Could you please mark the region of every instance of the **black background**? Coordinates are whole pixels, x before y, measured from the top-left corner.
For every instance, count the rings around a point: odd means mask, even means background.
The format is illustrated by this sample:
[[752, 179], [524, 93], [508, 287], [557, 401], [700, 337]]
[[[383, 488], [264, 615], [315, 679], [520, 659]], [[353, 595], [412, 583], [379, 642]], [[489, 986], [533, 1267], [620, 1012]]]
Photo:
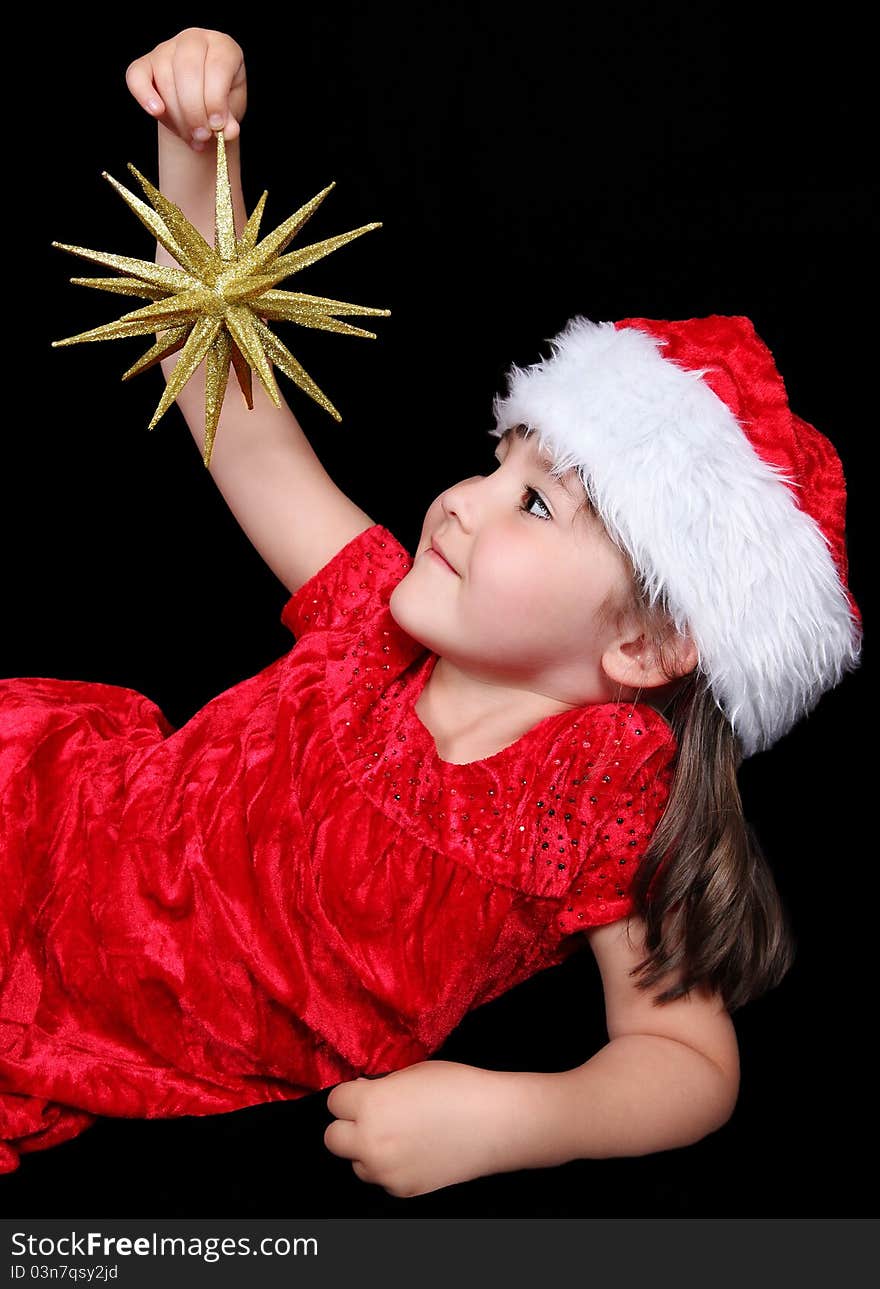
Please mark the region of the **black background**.
[[[835, 5], [832, 26], [799, 16], [796, 24], [725, 5], [629, 7], [615, 14], [585, 3], [538, 6], [521, 15], [500, 2], [417, 7], [344, 4], [239, 12], [184, 6], [102, 24], [82, 13], [22, 28], [21, 46], [7, 51], [7, 268], [15, 288], [7, 347], [2, 523], [4, 626], [0, 673], [113, 682], [146, 693], [178, 727], [214, 695], [260, 670], [292, 646], [278, 616], [288, 594], [250, 544], [209, 478], [177, 407], [146, 432], [163, 387], [158, 369], [119, 383], [148, 340], [50, 349], [50, 342], [109, 320], [137, 303], [70, 285], [68, 277], [103, 271], [50, 246], [52, 239], [152, 259], [155, 243], [99, 173], [105, 170], [137, 193], [128, 161], [157, 183], [156, 126], [130, 95], [123, 77], [130, 61], [190, 24], [228, 31], [245, 49], [250, 99], [242, 130], [242, 177], [248, 210], [267, 188], [266, 231], [336, 179], [300, 241], [314, 241], [377, 219], [384, 225], [282, 285], [392, 309], [372, 341], [282, 326], [282, 337], [344, 416], [340, 426], [282, 376], [279, 385], [334, 480], [413, 551], [426, 507], [445, 485], [483, 468], [492, 397], [510, 363], [531, 363], [572, 313], [599, 319], [747, 314], [775, 355], [794, 409], [834, 440], [848, 474], [850, 583], [870, 626], [868, 568], [872, 481], [875, 278], [867, 168], [869, 111], [856, 10]], [[872, 1130], [873, 925], [867, 664], [781, 742], [742, 767], [742, 794], [795, 925], [798, 960], [781, 987], [737, 1013], [743, 1085], [735, 1116], [722, 1130], [687, 1150], [499, 1175], [404, 1201], [366, 1184], [323, 1146], [327, 1093], [218, 1116], [163, 1121], [101, 1120], [73, 1142], [29, 1156], [0, 1185], [0, 1205], [19, 1216], [513, 1216], [863, 1216], [870, 1211], [859, 1177]], [[605, 1041], [601, 984], [589, 949], [469, 1016], [436, 1056], [499, 1069], [552, 1070], [579, 1066]]]

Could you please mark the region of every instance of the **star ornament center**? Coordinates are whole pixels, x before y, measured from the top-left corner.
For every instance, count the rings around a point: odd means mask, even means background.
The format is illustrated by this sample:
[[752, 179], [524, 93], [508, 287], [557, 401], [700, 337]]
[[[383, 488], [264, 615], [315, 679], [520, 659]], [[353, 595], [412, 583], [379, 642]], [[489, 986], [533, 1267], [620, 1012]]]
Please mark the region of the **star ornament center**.
[[257, 240], [268, 193], [264, 191], [239, 238], [235, 234], [223, 130], [216, 132], [217, 159], [214, 246], [210, 245], [185, 215], [129, 163], [128, 168], [142, 186], [149, 206], [106, 173], [102, 174], [176, 262], [175, 266], [54, 242], [53, 246], [114, 269], [121, 276], [70, 278], [70, 282], [151, 301], [110, 323], [52, 343], [52, 347], [152, 334], [156, 342], [121, 377], [125, 381], [179, 350], [181, 354], [148, 426], [151, 431], [204, 359], [206, 365], [204, 465], [209, 466], [231, 365], [248, 409], [253, 410], [252, 372], [256, 372], [274, 406], [282, 405], [272, 366], [276, 367], [340, 423], [340, 413], [267, 324], [276, 321], [292, 321], [304, 327], [375, 339], [375, 333], [340, 320], [348, 315], [388, 317], [391, 311], [278, 288], [281, 281], [381, 224], [377, 221], [288, 253], [282, 253], [333, 188], [334, 181], [261, 240]]

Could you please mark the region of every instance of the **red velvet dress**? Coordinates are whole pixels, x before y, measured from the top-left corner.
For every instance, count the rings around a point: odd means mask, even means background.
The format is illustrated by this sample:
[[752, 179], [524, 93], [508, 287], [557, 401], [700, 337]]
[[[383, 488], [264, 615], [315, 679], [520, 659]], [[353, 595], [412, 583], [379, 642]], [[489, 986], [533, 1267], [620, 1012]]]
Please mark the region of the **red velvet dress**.
[[391, 590], [413, 564], [410, 554], [378, 523], [355, 537], [285, 603], [281, 616], [297, 643], [269, 667], [218, 695], [176, 731], [150, 699], [124, 687], [49, 678], [0, 679], [0, 1173], [16, 1169], [20, 1155], [72, 1138], [100, 1116], [164, 1117], [225, 1112], [267, 1101], [293, 1099], [367, 1073], [388, 1072], [429, 1058], [467, 1012], [584, 946], [581, 929], [626, 915], [633, 872], [666, 801], [675, 742], [664, 719], [647, 706], [594, 705], [550, 716], [494, 756], [465, 765], [444, 762], [413, 707], [438, 657], [397, 627], [387, 606]]

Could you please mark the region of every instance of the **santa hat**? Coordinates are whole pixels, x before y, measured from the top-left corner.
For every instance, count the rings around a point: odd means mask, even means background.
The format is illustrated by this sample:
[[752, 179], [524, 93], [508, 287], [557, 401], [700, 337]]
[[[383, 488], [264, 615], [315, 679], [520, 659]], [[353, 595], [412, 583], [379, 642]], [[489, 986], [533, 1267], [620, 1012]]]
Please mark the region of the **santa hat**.
[[831, 442], [789, 408], [784, 384], [770, 352], [747, 317], [712, 316], [675, 322], [632, 318], [599, 324], [574, 316], [553, 341], [553, 357], [522, 370], [513, 365], [507, 374], [508, 394], [494, 398], [495, 437], [520, 422], [533, 428], [557, 475], [574, 466], [611, 537], [629, 556], [652, 603], [664, 596], [678, 631], [688, 631], [699, 652], [699, 666], [747, 755], [768, 748], [815, 706], [821, 696], [859, 663], [862, 616], [848, 589], [845, 532], [846, 487], [841, 462]]

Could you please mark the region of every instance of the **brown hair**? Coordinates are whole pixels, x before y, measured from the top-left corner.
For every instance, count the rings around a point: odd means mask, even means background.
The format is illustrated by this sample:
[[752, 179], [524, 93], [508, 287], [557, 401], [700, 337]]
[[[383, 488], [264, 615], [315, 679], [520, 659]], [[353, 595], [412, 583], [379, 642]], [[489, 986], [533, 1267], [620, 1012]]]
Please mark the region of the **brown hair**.
[[[639, 988], [647, 991], [668, 973], [675, 973], [675, 983], [656, 996], [655, 1004], [670, 1002], [698, 988], [719, 991], [730, 1013], [779, 984], [794, 961], [795, 939], [769, 865], [744, 814], [737, 779], [743, 753], [738, 739], [699, 669], [678, 678], [667, 652], [676, 635], [667, 603], [661, 599], [652, 605], [627, 552], [615, 541], [630, 570], [630, 592], [623, 602], [610, 596], [602, 610], [608, 620], [631, 614], [653, 646], [671, 685], [655, 692], [677, 741], [669, 799], [632, 882], [633, 915], [644, 919], [647, 956], [632, 970]], [[595, 520], [598, 515], [588, 493], [576, 514]]]

